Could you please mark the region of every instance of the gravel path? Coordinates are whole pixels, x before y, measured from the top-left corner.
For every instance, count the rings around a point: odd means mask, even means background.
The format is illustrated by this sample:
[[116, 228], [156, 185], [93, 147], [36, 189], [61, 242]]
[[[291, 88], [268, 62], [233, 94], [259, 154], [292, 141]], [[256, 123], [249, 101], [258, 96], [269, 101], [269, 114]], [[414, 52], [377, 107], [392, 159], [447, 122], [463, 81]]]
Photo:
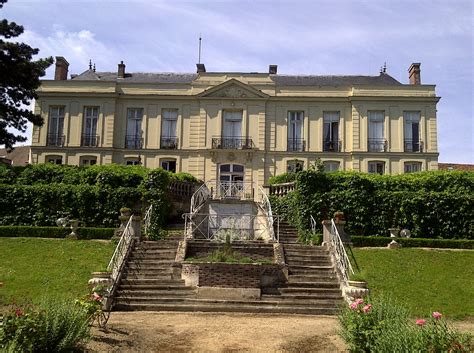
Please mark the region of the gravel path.
[[345, 345], [341, 338], [337, 336], [337, 318], [330, 316], [273, 315], [259, 314], [181, 313], [146, 312], [113, 312], [108, 323], [108, 329], [104, 331], [94, 328], [94, 337], [87, 347], [90, 352], [251, 352], [345, 352]]

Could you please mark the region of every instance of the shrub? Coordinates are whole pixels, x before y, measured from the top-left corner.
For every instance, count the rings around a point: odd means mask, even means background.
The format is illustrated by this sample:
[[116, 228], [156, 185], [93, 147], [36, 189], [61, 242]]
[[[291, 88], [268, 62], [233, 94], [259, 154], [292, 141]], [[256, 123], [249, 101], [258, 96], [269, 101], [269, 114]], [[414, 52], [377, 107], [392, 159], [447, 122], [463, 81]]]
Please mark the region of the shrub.
[[279, 175], [270, 177], [268, 181], [268, 183], [269, 185], [285, 183], [294, 182], [296, 179], [296, 173], [284, 173]]
[[447, 351], [468, 352], [471, 344], [469, 337], [463, 335], [450, 328], [440, 313], [434, 312], [430, 320], [410, 320], [408, 310], [402, 305], [387, 297], [375, 297], [366, 301], [359, 299], [342, 309], [339, 319], [341, 328], [340, 334], [347, 344], [351, 352], [442, 352]]
[[39, 305], [38, 307], [28, 306], [24, 308], [15, 307], [3, 317], [0, 327], [0, 347], [6, 351], [11, 352], [70, 352], [78, 349], [80, 345], [87, 341], [90, 337], [89, 317], [86, 312], [68, 302], [55, 300], [48, 300]]

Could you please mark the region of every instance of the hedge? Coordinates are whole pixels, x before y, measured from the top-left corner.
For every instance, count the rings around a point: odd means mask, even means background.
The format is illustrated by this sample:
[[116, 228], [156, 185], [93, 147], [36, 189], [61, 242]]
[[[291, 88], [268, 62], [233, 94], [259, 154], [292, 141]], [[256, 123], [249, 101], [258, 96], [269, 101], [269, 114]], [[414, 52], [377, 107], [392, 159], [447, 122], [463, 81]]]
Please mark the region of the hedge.
[[314, 217], [319, 224], [324, 219], [332, 218], [335, 211], [344, 211], [346, 218], [346, 230], [353, 235], [373, 234], [380, 236], [387, 235], [388, 228], [397, 227], [410, 229], [413, 237], [465, 239], [474, 239], [474, 173], [460, 172], [432, 172], [409, 174], [401, 176], [384, 176], [350, 172], [340, 173], [323, 173], [311, 170], [296, 173], [297, 189], [283, 197], [270, 196], [274, 214], [278, 214], [302, 231], [310, 228], [310, 215]]
[[[474, 249], [474, 240], [464, 240], [442, 239], [416, 238], [397, 238], [396, 241], [402, 245], [402, 247], [416, 247], [439, 248], [466, 249]], [[351, 236], [352, 246], [359, 247], [386, 247], [395, 238], [374, 236]]]
[[[70, 228], [54, 227], [44, 227], [22, 226], [0, 226], [0, 237], [24, 237], [47, 238], [63, 238], [71, 232]], [[114, 233], [114, 228], [90, 228], [85, 227], [77, 229], [79, 239], [110, 239]]]

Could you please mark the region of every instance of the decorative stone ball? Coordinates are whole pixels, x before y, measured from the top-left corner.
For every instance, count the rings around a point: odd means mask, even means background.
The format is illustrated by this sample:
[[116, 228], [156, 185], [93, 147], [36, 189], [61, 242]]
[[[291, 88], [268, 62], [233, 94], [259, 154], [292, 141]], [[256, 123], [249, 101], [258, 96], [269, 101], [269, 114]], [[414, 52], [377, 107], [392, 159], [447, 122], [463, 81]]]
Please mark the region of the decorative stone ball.
[[411, 233], [410, 230], [409, 230], [405, 228], [406, 229], [402, 229], [400, 232], [400, 236], [405, 238], [409, 238], [411, 237]]

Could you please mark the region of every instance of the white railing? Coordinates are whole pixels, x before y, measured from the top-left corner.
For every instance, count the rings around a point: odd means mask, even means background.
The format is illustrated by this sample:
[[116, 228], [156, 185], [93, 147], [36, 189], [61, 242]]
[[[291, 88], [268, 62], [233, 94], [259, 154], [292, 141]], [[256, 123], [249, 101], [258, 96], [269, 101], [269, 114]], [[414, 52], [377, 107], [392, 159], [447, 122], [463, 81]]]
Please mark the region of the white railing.
[[220, 199], [229, 199], [250, 200], [254, 199], [254, 182], [234, 181], [215, 181], [215, 198]]
[[[110, 261], [107, 267], [107, 271], [111, 273], [112, 284], [108, 291], [108, 295], [109, 299], [113, 297], [116, 289], [120, 280], [121, 274], [130, 252], [134, 242], [134, 234], [132, 228], [132, 220], [133, 216], [131, 216], [127, 223]], [[109, 307], [111, 304], [109, 302]]]
[[354, 273], [353, 269], [342, 241], [333, 218], [331, 221], [331, 228], [330, 245], [334, 259], [336, 264], [336, 268], [341, 277], [343, 287], [348, 287], [349, 273]]
[[269, 199], [263, 188], [259, 186], [258, 189], [258, 198], [257, 203], [259, 204], [267, 218], [267, 222], [271, 231], [272, 238], [278, 242], [279, 242], [279, 219], [277, 222], [277, 232], [276, 237], [273, 226], [274, 222], [271, 206]]
[[199, 211], [200, 207], [204, 205], [209, 198], [211, 198], [211, 192], [207, 185], [207, 183], [205, 183], [200, 186], [196, 192], [192, 195], [190, 205], [191, 203], [191, 208], [190, 212], [195, 213]]
[[313, 216], [311, 215], [310, 214], [311, 230], [313, 234], [316, 233], [318, 228], [317, 223]]
[[243, 241], [252, 240], [260, 240], [275, 241], [278, 237], [278, 233], [275, 238], [273, 227], [273, 223], [269, 224], [267, 215], [255, 215], [245, 214], [239, 215], [231, 214], [203, 214], [199, 213], [195, 214], [188, 213], [183, 215], [185, 222], [185, 239], [202, 239], [220, 241], [224, 241], [228, 235], [233, 240], [239, 240]]
[[153, 205], [150, 205], [146, 211], [144, 218], [144, 232], [146, 236], [149, 236], [149, 230], [151, 223], [151, 218], [153, 210]]

